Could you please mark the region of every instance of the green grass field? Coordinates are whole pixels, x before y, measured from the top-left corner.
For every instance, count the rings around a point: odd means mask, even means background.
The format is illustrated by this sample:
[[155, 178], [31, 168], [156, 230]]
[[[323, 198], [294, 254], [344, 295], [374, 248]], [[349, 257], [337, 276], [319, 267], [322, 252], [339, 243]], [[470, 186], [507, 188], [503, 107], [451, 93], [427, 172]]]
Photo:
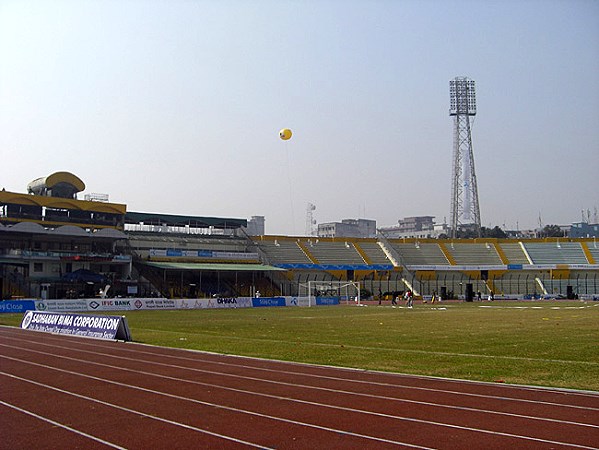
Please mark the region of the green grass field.
[[[298, 308], [256, 308], [211, 310], [135, 311], [126, 313], [133, 339], [148, 344], [328, 365], [476, 380], [584, 389], [599, 391], [599, 303], [575, 301], [533, 302], [497, 301], [492, 303], [448, 303], [432, 305], [418, 304], [412, 309], [371, 306], [353, 306]], [[23, 315], [1, 315], [0, 324], [18, 326]]]

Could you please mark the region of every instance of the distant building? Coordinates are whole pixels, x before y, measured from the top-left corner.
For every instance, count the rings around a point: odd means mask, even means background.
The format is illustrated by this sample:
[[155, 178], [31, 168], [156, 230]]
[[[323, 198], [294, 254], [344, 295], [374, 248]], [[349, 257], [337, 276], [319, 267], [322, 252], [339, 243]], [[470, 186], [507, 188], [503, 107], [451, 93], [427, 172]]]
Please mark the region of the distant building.
[[317, 233], [319, 237], [345, 237], [368, 238], [372, 238], [376, 236], [376, 221], [368, 219], [344, 219], [340, 222], [333, 222], [318, 224]]
[[599, 237], [599, 224], [591, 224], [583, 222], [573, 223], [570, 228], [569, 233], [569, 237], [574, 238], [580, 238]]
[[530, 239], [535, 238], [539, 236], [539, 230], [537, 229], [529, 229], [525, 230], [519, 230], [517, 235], [513, 236], [511, 236], [508, 232], [508, 237], [514, 237], [519, 238]]
[[434, 222], [434, 216], [416, 216], [414, 217], [408, 217], [399, 220], [397, 225], [393, 226], [380, 228], [380, 231], [388, 238], [437, 238], [441, 235], [449, 232], [448, 228], [446, 224], [440, 224], [436, 225]]
[[511, 239], [522, 238], [527, 231], [528, 230], [518, 230], [520, 229], [514, 230], [509, 230], [505, 229], [503, 230], [507, 238]]
[[572, 237], [570, 236], [571, 226], [569, 225], [559, 225], [559, 227], [562, 233], [563, 237]]
[[265, 234], [265, 216], [252, 216], [248, 221], [245, 229], [246, 233], [250, 236], [260, 236]]

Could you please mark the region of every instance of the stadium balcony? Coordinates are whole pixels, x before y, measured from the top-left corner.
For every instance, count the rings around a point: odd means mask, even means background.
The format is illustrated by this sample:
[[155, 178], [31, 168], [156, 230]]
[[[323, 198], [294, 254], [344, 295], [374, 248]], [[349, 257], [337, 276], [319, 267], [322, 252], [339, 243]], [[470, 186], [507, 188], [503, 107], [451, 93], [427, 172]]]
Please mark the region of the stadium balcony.
[[126, 231], [129, 246], [136, 256], [142, 259], [160, 259], [170, 258], [176, 260], [187, 259], [191, 260], [197, 259], [224, 260], [244, 262], [257, 262], [259, 258], [251, 242], [243, 238], [235, 237], [214, 237], [198, 235], [180, 234], [171, 233], [167, 234]]

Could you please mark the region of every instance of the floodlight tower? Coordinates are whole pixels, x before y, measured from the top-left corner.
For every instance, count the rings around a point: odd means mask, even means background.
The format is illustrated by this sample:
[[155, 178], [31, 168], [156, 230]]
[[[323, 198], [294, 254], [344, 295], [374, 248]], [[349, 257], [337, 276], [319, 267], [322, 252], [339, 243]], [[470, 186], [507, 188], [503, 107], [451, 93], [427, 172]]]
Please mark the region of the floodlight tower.
[[475, 82], [465, 77], [458, 77], [450, 81], [450, 109], [449, 114], [454, 117], [454, 136], [451, 205], [451, 237], [456, 238], [459, 228], [470, 228], [480, 237], [481, 229], [480, 213], [471, 134], [471, 119], [476, 115]]
[[305, 232], [307, 236], [312, 236], [316, 235], [315, 225], [316, 223], [313, 212], [316, 210], [316, 206], [312, 203], [308, 203], [307, 205], [306, 214], [306, 228]]

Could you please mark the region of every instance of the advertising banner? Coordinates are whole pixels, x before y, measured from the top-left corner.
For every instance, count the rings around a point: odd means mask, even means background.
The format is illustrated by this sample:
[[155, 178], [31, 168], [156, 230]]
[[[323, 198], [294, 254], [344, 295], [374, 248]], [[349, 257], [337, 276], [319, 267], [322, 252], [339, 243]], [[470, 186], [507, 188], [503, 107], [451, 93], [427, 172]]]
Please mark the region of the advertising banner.
[[239, 297], [235, 298], [214, 298], [208, 300], [208, 308], [241, 308], [252, 307], [252, 301], [250, 297]]
[[63, 299], [59, 299], [55, 300], [51, 300], [35, 301], [35, 309], [39, 311], [71, 312], [84, 311], [88, 311], [88, 302], [84, 299], [79, 300]]
[[318, 306], [339, 305], [339, 297], [316, 297], [316, 305]]
[[131, 336], [125, 316], [109, 316], [89, 315], [43, 311], [27, 311], [24, 316], [21, 325], [22, 329], [61, 334], [75, 335], [93, 338], [112, 340], [120, 340], [131, 341]]
[[286, 306], [286, 302], [284, 297], [262, 297], [258, 298], [252, 298], [252, 307], [271, 307]]
[[32, 300], [7, 300], [3, 301], [0, 301], [0, 313], [23, 313], [28, 310], [35, 309], [35, 302]]
[[134, 309], [162, 310], [165, 309], [179, 309], [180, 307], [177, 303], [181, 301], [180, 299], [152, 298], [140, 298], [136, 299], [132, 299], [131, 303]]
[[126, 298], [118, 298], [110, 299], [87, 299], [88, 311], [113, 311], [130, 310], [134, 309], [133, 305], [134, 299]]
[[[38, 300], [16, 301], [8, 301], [0, 302], [0, 312], [23, 313], [28, 310], [60, 312], [101, 312], [147, 310], [205, 309], [264, 307], [291, 306], [309, 306], [309, 297], [262, 297], [258, 298], [246, 297], [219, 297], [196, 299], [169, 299], [160, 297], [158, 298], [105, 298]], [[341, 300], [337, 297], [320, 297], [313, 300], [313, 305], [338, 305]]]
[[208, 258], [230, 260], [258, 260], [259, 257], [258, 253], [235, 252], [231, 252], [207, 250], [191, 250], [169, 249], [149, 249], [149, 257], [189, 258]]

